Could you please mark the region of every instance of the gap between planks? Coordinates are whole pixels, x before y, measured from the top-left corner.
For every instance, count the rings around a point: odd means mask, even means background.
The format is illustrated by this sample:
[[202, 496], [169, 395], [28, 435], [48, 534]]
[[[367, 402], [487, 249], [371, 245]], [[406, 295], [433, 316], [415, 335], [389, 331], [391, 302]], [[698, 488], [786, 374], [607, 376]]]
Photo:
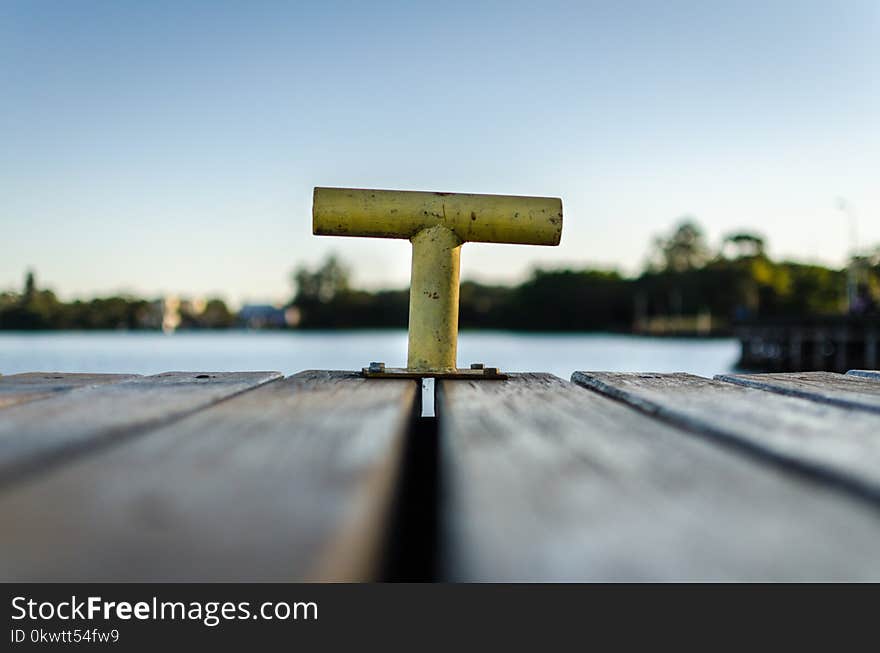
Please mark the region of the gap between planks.
[[834, 484], [838, 488], [877, 505], [880, 500], [880, 416], [869, 411], [853, 410], [839, 406], [680, 373], [640, 373], [574, 372], [571, 380], [584, 387], [624, 403], [672, 424], [752, 453], [760, 458]]
[[724, 374], [714, 376], [715, 380], [731, 383], [828, 404], [859, 410], [863, 410], [880, 413], [880, 384], [870, 378], [822, 371], [814, 372], [751, 374]]

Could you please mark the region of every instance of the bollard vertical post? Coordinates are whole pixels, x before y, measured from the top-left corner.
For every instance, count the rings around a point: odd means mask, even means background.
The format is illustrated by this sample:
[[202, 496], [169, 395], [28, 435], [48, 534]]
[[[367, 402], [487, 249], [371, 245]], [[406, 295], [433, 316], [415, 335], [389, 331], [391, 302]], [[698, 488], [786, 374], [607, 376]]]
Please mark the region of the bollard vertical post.
[[459, 300], [459, 287], [461, 242], [454, 232], [443, 226], [437, 225], [419, 231], [412, 239], [412, 261], [409, 312], [408, 360], [407, 367], [412, 370], [454, 370], [456, 365]]

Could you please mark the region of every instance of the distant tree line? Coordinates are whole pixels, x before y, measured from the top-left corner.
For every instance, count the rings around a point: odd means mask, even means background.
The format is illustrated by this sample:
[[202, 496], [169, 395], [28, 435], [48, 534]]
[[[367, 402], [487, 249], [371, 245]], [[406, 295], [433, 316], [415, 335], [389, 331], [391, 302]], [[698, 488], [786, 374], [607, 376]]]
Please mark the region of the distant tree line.
[[[525, 282], [515, 286], [489, 285], [464, 280], [460, 288], [460, 328], [538, 331], [632, 331], [640, 322], [655, 316], [711, 315], [714, 330], [745, 318], [794, 317], [840, 314], [857, 307], [859, 313], [875, 313], [880, 292], [880, 248], [871, 255], [854, 258], [846, 269], [838, 270], [812, 264], [772, 260], [766, 253], [766, 244], [761, 236], [746, 232], [729, 234], [715, 250], [708, 245], [702, 230], [693, 220], [684, 219], [667, 235], [654, 239], [643, 273], [633, 279], [613, 270], [589, 269], [535, 270]], [[299, 267], [292, 278], [296, 290], [285, 312], [297, 328], [316, 329], [406, 327], [408, 319], [408, 289], [369, 291], [352, 287], [350, 269], [333, 256], [315, 268]], [[0, 329], [162, 329], [162, 302], [123, 296], [63, 303], [50, 290], [38, 289], [31, 273], [21, 293], [0, 293]], [[204, 302], [180, 302], [175, 311], [178, 328], [224, 328], [241, 324], [221, 299]]]
[[[848, 269], [836, 270], [817, 265], [769, 259], [763, 237], [747, 232], [729, 234], [716, 251], [709, 247], [702, 230], [693, 220], [685, 219], [668, 234], [655, 240], [643, 272], [637, 278], [628, 278], [614, 270], [535, 270], [527, 281], [515, 286], [486, 285], [464, 280], [460, 290], [460, 327], [541, 331], [630, 331], [641, 317], [709, 314], [721, 328], [740, 319], [763, 317], [796, 317], [837, 314], [847, 311]], [[297, 290], [291, 304], [296, 308], [301, 329], [406, 327], [408, 314], [408, 290], [365, 291], [351, 287], [349, 269], [333, 256], [315, 269], [300, 267], [293, 278]], [[859, 290], [866, 299], [864, 313], [876, 310], [875, 298], [880, 292], [880, 251], [853, 261], [850, 266], [859, 270]]]
[[[118, 296], [81, 301], [61, 302], [51, 290], [37, 288], [34, 272], [28, 272], [22, 293], [0, 292], [0, 329], [15, 330], [33, 330], [62, 329], [81, 330], [104, 329], [161, 329], [164, 311], [163, 300], [150, 301], [128, 296]], [[211, 299], [205, 302], [180, 301], [176, 311], [179, 321], [178, 328], [225, 328], [235, 324], [235, 316], [221, 299]]]

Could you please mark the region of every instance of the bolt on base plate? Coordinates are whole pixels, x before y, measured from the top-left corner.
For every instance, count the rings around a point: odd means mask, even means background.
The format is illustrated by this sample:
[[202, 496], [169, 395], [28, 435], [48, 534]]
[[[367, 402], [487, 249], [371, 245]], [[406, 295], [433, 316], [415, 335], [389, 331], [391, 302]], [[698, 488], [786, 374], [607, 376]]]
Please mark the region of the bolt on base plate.
[[402, 378], [417, 379], [426, 378], [449, 379], [490, 380], [508, 380], [508, 375], [501, 372], [495, 367], [485, 367], [480, 363], [471, 365], [469, 369], [460, 368], [454, 369], [428, 370], [413, 370], [406, 368], [386, 368], [384, 363], [373, 362], [369, 367], [362, 368], [362, 375], [366, 378]]

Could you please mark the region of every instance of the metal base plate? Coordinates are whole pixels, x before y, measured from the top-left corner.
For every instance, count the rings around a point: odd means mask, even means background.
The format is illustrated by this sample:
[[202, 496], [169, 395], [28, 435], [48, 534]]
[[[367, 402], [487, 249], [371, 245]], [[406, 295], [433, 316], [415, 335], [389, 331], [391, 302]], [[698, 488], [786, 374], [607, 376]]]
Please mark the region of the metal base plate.
[[506, 380], [510, 377], [495, 368], [466, 369], [462, 368], [447, 370], [426, 371], [412, 370], [405, 368], [383, 368], [379, 370], [368, 368], [362, 368], [362, 375], [366, 378], [401, 378], [416, 379], [427, 378], [450, 379], [485, 380]]

